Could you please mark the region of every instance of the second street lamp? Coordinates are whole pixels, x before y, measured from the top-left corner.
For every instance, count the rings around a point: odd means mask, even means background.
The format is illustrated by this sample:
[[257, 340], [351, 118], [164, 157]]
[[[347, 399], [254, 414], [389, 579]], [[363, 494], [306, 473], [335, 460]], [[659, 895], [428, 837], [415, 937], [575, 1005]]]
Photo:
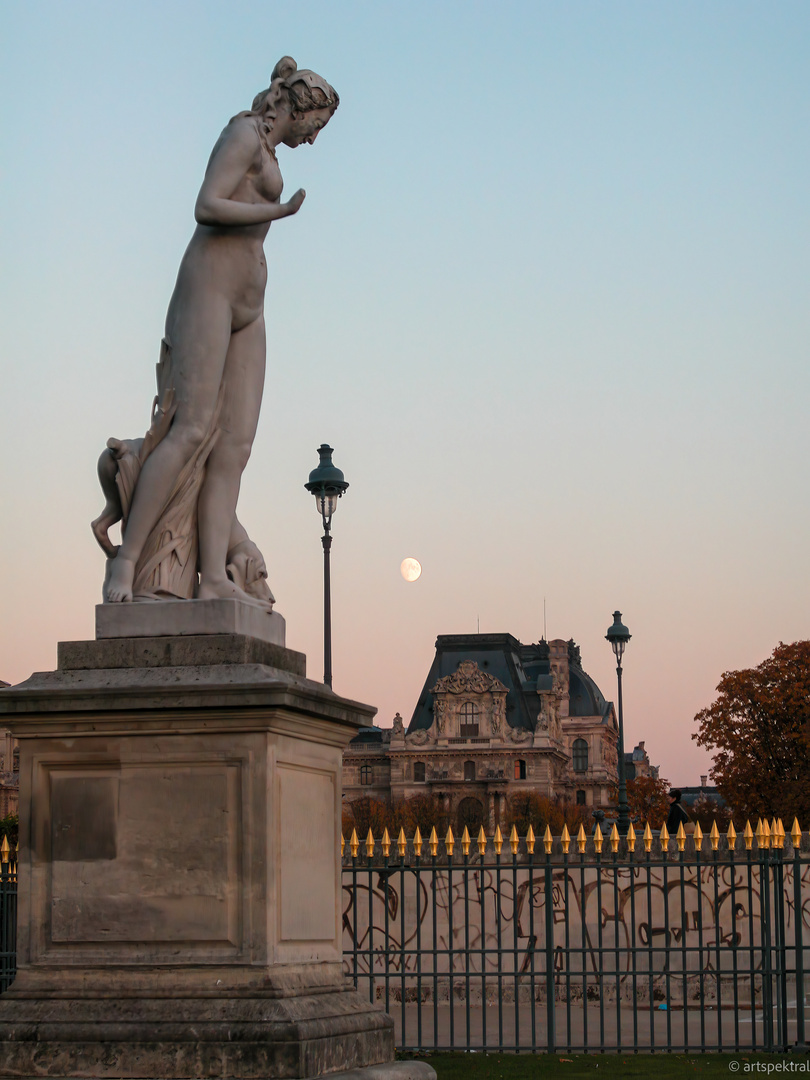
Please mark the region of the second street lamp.
[[626, 784], [624, 749], [623, 711], [622, 692], [622, 656], [631, 636], [627, 628], [621, 621], [621, 612], [615, 610], [613, 623], [607, 632], [606, 638], [610, 643], [617, 660], [619, 734], [618, 745], [618, 776], [619, 780], [618, 805], [618, 819], [617, 826], [620, 836], [626, 836], [630, 823]]
[[331, 521], [339, 499], [350, 485], [345, 481], [343, 472], [334, 466], [332, 459], [333, 448], [323, 443], [318, 449], [320, 460], [318, 467], [311, 471], [308, 482], [303, 486], [315, 496], [317, 510], [321, 515], [324, 527], [322, 542], [324, 554], [324, 684], [331, 689], [332, 685], [331, 640], [331, 584], [330, 575]]

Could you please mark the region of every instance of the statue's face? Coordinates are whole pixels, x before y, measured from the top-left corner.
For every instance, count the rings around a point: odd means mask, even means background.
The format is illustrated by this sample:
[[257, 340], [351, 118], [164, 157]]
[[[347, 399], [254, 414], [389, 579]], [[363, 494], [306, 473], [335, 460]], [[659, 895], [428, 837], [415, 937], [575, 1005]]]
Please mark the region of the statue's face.
[[329, 106], [319, 109], [293, 115], [290, 121], [288, 133], [282, 142], [288, 146], [294, 148], [305, 143], [310, 145], [314, 143], [320, 130], [328, 123], [332, 115], [333, 110]]

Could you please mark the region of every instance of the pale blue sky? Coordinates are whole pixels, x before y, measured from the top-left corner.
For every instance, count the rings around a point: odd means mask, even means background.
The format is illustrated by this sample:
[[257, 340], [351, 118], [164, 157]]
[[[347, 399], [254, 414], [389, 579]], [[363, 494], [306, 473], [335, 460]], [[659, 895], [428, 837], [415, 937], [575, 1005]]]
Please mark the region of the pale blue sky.
[[[0, 677], [15, 681], [54, 665], [56, 640], [90, 637], [104, 563], [87, 526], [101, 508], [94, 463], [108, 436], [138, 437], [147, 426], [163, 320], [209, 150], [229, 117], [249, 105], [285, 52], [336, 86], [342, 105], [315, 147], [280, 154], [287, 193], [306, 186], [309, 197], [297, 218], [275, 224], [268, 240], [268, 376], [259, 434], [243, 485], [239, 514], [266, 554], [290, 646], [308, 652], [310, 674], [321, 674], [319, 522], [302, 487], [321, 441], [330, 440], [351, 487], [334, 520], [335, 690], [379, 705], [383, 725], [399, 710], [409, 720], [439, 633], [507, 630], [526, 641], [539, 639], [546, 595], [549, 635], [577, 638], [586, 668], [613, 698], [613, 660], [603, 636], [617, 605], [634, 635], [626, 659], [627, 743], [641, 738], [671, 780], [695, 783], [707, 760], [689, 741], [695, 711], [709, 702], [722, 670], [759, 663], [778, 642], [810, 636], [808, 581], [808, 71], [809, 6], [805, 3], [306, 3], [73, 3], [7, 4], [2, 31], [2, 341], [4, 401], [0, 583], [4, 632]], [[406, 554], [423, 561], [423, 577], [406, 586], [397, 570]]]

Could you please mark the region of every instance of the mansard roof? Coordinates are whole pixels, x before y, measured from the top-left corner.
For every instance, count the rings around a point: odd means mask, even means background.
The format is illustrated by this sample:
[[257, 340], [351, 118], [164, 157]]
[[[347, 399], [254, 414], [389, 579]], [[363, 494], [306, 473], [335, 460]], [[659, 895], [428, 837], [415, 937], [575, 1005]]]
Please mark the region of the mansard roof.
[[[439, 680], [452, 675], [462, 661], [471, 660], [476, 662], [481, 671], [499, 680], [507, 690], [506, 718], [511, 727], [533, 731], [539, 709], [538, 691], [551, 691], [553, 684], [549, 645], [544, 641], [531, 645], [524, 645], [510, 634], [491, 634], [439, 635], [436, 641], [436, 653], [408, 728], [408, 733], [431, 727], [433, 720], [433, 689]], [[608, 723], [612, 705], [604, 697], [593, 679], [582, 669], [579, 649], [571, 640], [568, 644], [569, 678], [569, 716], [600, 716]]]

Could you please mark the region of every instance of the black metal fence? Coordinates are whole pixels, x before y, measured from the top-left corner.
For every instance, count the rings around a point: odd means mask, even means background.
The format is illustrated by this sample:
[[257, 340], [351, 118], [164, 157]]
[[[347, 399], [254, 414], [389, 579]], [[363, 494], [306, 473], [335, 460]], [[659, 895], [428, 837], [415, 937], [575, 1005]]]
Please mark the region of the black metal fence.
[[780, 822], [741, 835], [685, 838], [653, 837], [648, 827], [641, 852], [633, 835], [624, 843], [615, 832], [603, 850], [602, 836], [553, 839], [549, 832], [536, 852], [532, 836], [521, 842], [514, 833], [503, 854], [500, 834], [460, 846], [451, 839], [407, 842], [402, 834], [397, 844], [353, 840], [344, 857], [344, 963], [355, 984], [394, 1016], [399, 1048], [411, 1050], [487, 1049], [512, 1051], [781, 1050], [806, 1041], [805, 1009], [810, 959], [810, 859], [797, 824], [787, 843]]
[[14, 979], [16, 972], [16, 933], [17, 911], [17, 867], [9, 848], [8, 840], [4, 836], [0, 852], [0, 993], [6, 990]]

